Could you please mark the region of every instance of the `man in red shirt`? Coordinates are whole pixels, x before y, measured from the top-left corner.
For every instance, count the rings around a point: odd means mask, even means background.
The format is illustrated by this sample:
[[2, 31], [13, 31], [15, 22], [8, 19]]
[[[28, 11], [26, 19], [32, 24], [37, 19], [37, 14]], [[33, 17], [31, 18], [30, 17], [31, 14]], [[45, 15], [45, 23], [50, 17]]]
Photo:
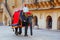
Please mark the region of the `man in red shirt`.
[[29, 25], [27, 26], [30, 26], [30, 31], [31, 37], [33, 35], [32, 32], [32, 19], [33, 17], [31, 12], [27, 12], [28, 18], [28, 23]]

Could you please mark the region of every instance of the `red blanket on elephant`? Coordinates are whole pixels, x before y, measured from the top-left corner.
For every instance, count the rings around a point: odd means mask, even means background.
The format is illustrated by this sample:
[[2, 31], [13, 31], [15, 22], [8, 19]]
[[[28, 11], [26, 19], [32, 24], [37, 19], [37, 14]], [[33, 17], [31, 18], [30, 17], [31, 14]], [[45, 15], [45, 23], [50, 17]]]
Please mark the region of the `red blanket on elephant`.
[[14, 11], [13, 19], [13, 23], [11, 24], [17, 24], [19, 20], [20, 11], [16, 11], [15, 13]]
[[[22, 27], [22, 21], [20, 19], [20, 10], [16, 11], [15, 10], [12, 21], [13, 27], [11, 28], [14, 28], [18, 27], [18, 23], [20, 23], [20, 27]], [[31, 14], [31, 12], [27, 12], [27, 15], [30, 16]]]
[[19, 19], [20, 17], [20, 10], [17, 11], [15, 11], [13, 17], [12, 16], [13, 19], [12, 20], [13, 28], [19, 27], [18, 26], [19, 21], [21, 26], [21, 20]]

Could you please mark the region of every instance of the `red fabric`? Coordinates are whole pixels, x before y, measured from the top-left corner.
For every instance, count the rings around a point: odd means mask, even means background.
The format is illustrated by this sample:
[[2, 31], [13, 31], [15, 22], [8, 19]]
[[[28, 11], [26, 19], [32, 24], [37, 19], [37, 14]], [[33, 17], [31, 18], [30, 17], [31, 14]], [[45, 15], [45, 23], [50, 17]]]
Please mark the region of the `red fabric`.
[[[31, 14], [31, 12], [26, 12], [29, 17]], [[30, 26], [30, 24], [27, 25]]]
[[31, 12], [27, 12], [27, 15], [30, 16], [31, 14]]
[[20, 10], [15, 12], [14, 11], [13, 19], [13, 23], [11, 24], [17, 24], [19, 20]]

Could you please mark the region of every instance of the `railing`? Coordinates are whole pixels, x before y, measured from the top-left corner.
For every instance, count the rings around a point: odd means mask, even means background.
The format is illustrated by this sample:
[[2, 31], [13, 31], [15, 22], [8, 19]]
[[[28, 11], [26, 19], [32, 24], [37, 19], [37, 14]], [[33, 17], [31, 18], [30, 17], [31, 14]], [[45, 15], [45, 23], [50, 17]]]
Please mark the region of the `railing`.
[[[45, 9], [56, 8], [60, 8], [60, 3], [59, 5], [60, 1], [58, 0], [33, 0], [35, 1], [30, 1], [32, 3], [29, 3], [29, 0], [28, 3], [28, 7], [31, 9], [29, 10], [41, 9]], [[45, 8], [46, 5], [47, 5], [49, 6]], [[41, 7], [38, 6], [45, 6], [41, 8]]]

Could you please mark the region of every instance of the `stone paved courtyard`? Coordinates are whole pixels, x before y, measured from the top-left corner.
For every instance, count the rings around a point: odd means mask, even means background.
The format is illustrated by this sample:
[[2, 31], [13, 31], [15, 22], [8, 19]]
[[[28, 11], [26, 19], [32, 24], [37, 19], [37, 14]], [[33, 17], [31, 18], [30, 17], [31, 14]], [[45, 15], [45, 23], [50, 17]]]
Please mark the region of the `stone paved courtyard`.
[[29, 29], [28, 31], [28, 37], [24, 37], [24, 29], [23, 27], [23, 31], [22, 35], [20, 35], [16, 36], [12, 30], [10, 26], [0, 26], [0, 40], [60, 40], [60, 31], [54, 30], [55, 31], [50, 30], [40, 29], [35, 29], [34, 27], [33, 32], [33, 36], [30, 36], [29, 30], [30, 31]]

